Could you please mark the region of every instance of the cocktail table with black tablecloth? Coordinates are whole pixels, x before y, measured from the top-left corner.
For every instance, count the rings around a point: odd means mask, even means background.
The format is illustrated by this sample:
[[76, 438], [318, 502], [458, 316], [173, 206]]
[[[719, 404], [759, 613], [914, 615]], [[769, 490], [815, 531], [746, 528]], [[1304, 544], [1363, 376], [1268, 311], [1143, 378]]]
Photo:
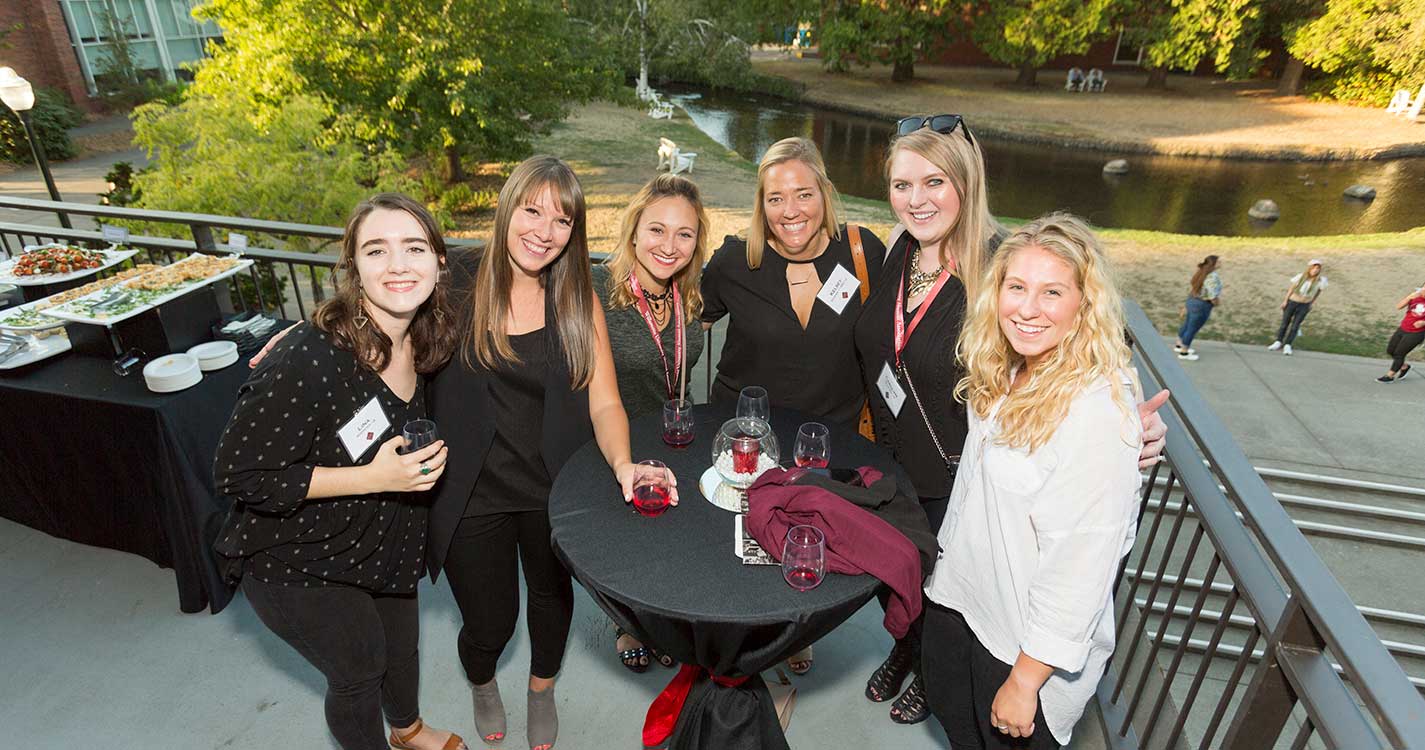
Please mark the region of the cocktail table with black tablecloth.
[[[787, 748], [766, 687], [757, 675], [831, 632], [873, 597], [881, 583], [872, 577], [829, 574], [819, 587], [802, 593], [792, 589], [783, 579], [780, 566], [744, 566], [734, 552], [734, 514], [710, 504], [697, 488], [700, 475], [710, 466], [713, 436], [732, 412], [716, 405], [694, 407], [696, 438], [686, 449], [674, 450], [661, 442], [661, 414], [640, 418], [630, 423], [633, 459], [662, 459], [676, 474], [681, 504], [657, 518], [644, 518], [625, 504], [596, 444], [588, 443], [565, 464], [554, 484], [549, 501], [555, 552], [598, 604], [622, 627], [683, 663], [701, 666], [718, 678], [751, 678], [736, 687], [722, 687], [703, 676], [691, 692], [667, 747], [727, 750]], [[832, 424], [831, 429], [831, 464], [840, 467], [871, 465], [896, 476], [904, 493], [915, 496], [908, 478], [887, 453], [859, 436], [852, 427]], [[812, 418], [786, 409], [774, 409], [771, 422], [788, 465], [798, 425]]]
[[174, 394], [148, 392], [140, 371], [120, 378], [103, 358], [68, 354], [0, 375], [0, 515], [63, 539], [134, 553], [175, 571], [182, 612], [219, 611], [232, 596], [218, 575], [210, 551], [216, 527], [227, 510], [215, 496], [212, 469], [216, 447], [249, 372], [246, 356], [227, 368], [207, 373], [199, 384]]

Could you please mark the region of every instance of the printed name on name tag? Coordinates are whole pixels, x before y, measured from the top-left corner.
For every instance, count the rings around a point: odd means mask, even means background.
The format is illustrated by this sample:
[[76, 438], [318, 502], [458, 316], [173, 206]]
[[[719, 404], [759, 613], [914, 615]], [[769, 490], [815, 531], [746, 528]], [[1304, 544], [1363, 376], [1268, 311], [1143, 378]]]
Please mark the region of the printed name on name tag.
[[377, 397], [373, 397], [368, 403], [359, 410], [353, 418], [340, 428], [338, 435], [353, 462], [358, 461], [385, 433], [390, 426], [390, 422], [381, 406]]
[[861, 281], [843, 266], [838, 264], [818, 293], [817, 298], [822, 302], [826, 304], [839, 315], [857, 292]]

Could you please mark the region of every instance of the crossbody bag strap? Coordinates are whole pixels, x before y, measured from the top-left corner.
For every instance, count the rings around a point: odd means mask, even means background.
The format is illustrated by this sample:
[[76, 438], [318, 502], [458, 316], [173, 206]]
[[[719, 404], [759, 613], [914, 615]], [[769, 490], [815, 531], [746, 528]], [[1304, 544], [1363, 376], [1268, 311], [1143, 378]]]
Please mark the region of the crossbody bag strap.
[[907, 385], [913, 400], [931, 438], [933, 445], [944, 463], [953, 476], [958, 470], [960, 454], [950, 455], [945, 451], [936, 431], [931, 423], [919, 397], [915, 387], [911, 380], [908, 368], [901, 366], [901, 374]]
[[867, 264], [859, 226], [854, 224], [848, 224], [847, 229], [853, 260], [856, 275], [860, 283], [859, 292], [862, 303], [866, 302], [870, 292]]

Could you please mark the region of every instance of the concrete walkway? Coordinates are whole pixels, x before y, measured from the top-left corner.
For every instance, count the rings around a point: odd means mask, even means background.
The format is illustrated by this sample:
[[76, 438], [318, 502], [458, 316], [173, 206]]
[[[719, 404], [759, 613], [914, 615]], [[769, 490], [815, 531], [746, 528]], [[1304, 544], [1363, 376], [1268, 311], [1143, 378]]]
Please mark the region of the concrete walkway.
[[[144, 149], [132, 148], [123, 151], [97, 154], [77, 159], [50, 163], [51, 172], [62, 199], [67, 202], [98, 204], [100, 194], [107, 192], [108, 186], [105, 176], [115, 162], [128, 161], [138, 170], [149, 163]], [[26, 168], [0, 174], [0, 195], [48, 200], [50, 196], [38, 169], [32, 165]], [[56, 226], [58, 222], [53, 213], [0, 209], [0, 221]], [[95, 122], [82, 125], [70, 131], [73, 136], [96, 135], [114, 132], [128, 126], [125, 119], [106, 118]], [[72, 222], [76, 228], [87, 229], [95, 228], [95, 222], [90, 217], [73, 217]]]

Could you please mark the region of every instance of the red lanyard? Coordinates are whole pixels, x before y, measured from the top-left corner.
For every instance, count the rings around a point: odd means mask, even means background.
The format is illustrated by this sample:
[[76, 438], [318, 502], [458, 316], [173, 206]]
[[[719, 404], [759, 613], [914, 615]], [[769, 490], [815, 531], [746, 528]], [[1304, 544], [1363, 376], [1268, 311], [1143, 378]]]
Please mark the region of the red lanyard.
[[[649, 329], [660, 356], [664, 372], [668, 398], [671, 400], [679, 397], [675, 390], [677, 379], [670, 368], [657, 326], [648, 303], [643, 294], [635, 273], [630, 273], [630, 284], [638, 308]], [[675, 282], [669, 280], [672, 291], [672, 303], [674, 308], [675, 340], [675, 357], [676, 371], [680, 378], [684, 364], [685, 338], [684, 319], [680, 293]]]
[[952, 275], [948, 269], [942, 268], [937, 280], [920, 305], [908, 329], [904, 320], [905, 299], [904, 299], [906, 267], [912, 254], [908, 252], [903, 266], [895, 302], [894, 315], [894, 353], [896, 368], [901, 366], [901, 355], [907, 344], [910, 336], [926, 314], [932, 302]]

